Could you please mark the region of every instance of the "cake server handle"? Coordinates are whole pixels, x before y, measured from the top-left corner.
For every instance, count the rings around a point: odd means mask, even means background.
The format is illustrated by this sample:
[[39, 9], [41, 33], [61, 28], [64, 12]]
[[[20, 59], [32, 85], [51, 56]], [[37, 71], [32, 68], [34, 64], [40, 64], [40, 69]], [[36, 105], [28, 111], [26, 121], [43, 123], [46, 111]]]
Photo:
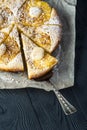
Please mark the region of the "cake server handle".
[[68, 115], [75, 113], [77, 111], [75, 107], [69, 103], [59, 91], [54, 89], [54, 91], [57, 97], [62, 108], [65, 114]]

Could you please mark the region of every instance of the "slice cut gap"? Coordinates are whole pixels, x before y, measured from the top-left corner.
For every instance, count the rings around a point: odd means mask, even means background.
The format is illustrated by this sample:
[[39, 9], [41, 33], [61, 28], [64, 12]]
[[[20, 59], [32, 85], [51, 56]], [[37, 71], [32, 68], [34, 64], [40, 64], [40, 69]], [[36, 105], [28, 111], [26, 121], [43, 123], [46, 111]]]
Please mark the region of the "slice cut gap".
[[62, 28], [62, 25], [60, 24], [46, 24], [44, 25], [51, 26], [60, 26], [58, 27]]
[[25, 55], [23, 49], [22, 39], [21, 36], [20, 31], [19, 33], [20, 45], [22, 58], [23, 62], [24, 70], [25, 71], [27, 72], [27, 66], [25, 60], [26, 62], [25, 58]]
[[22, 8], [27, 1], [28, 0], [25, 0], [21, 6], [19, 7], [17, 12]]

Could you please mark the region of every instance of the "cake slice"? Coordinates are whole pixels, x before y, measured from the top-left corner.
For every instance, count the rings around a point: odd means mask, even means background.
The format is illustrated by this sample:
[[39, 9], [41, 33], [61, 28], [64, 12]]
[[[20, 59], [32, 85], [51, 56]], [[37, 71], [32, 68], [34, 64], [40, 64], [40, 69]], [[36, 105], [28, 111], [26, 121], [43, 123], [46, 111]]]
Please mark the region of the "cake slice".
[[56, 48], [59, 44], [61, 39], [61, 30], [62, 32], [61, 27], [54, 25], [44, 25], [37, 27], [33, 27], [23, 26], [22, 24], [18, 24], [18, 27], [21, 32], [22, 32], [31, 39], [39, 46], [45, 49], [47, 52], [52, 53]]
[[21, 7], [18, 11], [18, 17], [17, 15], [18, 19], [18, 22], [24, 25], [36, 27], [46, 24], [50, 24], [53, 25], [51, 24], [55, 25], [62, 26], [59, 15], [55, 9], [50, 6], [47, 2], [39, 0], [29, 0], [31, 1], [26, 1]]
[[24, 71], [24, 69], [21, 53], [20, 46], [19, 35], [16, 27], [15, 25], [7, 38], [1, 42], [0, 43], [0, 70], [9, 71], [13, 72]]
[[45, 52], [43, 48], [39, 47], [32, 41], [26, 36], [22, 33], [21, 35], [23, 47], [24, 52], [25, 56], [26, 64], [27, 64], [28, 76], [29, 79], [35, 79], [40, 77], [44, 75], [50, 71], [57, 63], [58, 62], [57, 59], [52, 56], [46, 52]]
[[42, 25], [44, 25], [42, 24], [50, 19], [51, 12], [51, 8], [49, 4], [47, 2], [39, 0], [29, 0], [31, 1], [27, 0], [23, 5], [18, 11], [18, 17], [17, 15], [18, 19], [18, 22], [24, 25], [30, 26], [34, 26], [34, 27]]

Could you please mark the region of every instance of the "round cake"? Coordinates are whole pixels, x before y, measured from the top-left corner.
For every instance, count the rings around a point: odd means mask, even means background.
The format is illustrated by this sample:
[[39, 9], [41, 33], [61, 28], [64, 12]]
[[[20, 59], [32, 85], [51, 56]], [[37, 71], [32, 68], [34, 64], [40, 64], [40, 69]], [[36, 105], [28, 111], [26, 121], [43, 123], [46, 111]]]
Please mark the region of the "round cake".
[[50, 54], [58, 47], [58, 46], [61, 40], [61, 36], [62, 26], [59, 15], [58, 14], [55, 9], [50, 6], [47, 2], [40, 0], [4, 0], [0, 2], [0, 70], [15, 72], [20, 71], [24, 71], [24, 63], [22, 62], [26, 62], [29, 80], [30, 79], [38, 78], [44, 75], [48, 72], [58, 63], [58, 59], [57, 59]]

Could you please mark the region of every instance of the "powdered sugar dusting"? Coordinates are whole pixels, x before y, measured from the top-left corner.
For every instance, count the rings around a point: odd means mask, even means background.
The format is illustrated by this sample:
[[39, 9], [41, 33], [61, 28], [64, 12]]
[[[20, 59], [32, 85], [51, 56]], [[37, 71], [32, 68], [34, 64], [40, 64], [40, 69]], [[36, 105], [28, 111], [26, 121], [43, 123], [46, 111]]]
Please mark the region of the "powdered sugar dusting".
[[14, 26], [10, 34], [10, 37], [14, 38], [14, 39], [17, 43], [20, 48], [20, 45], [19, 34], [16, 26]]
[[8, 0], [10, 1], [6, 0], [6, 2], [5, 2], [9, 8], [10, 8], [14, 15], [15, 16], [17, 16], [17, 12], [20, 7], [22, 6], [25, 1], [26, 0]]
[[3, 22], [0, 27], [1, 28], [5, 27], [13, 23], [14, 23], [15, 19], [13, 14], [9, 8], [5, 7], [1, 8], [0, 9], [0, 15], [2, 16], [3, 20]]

